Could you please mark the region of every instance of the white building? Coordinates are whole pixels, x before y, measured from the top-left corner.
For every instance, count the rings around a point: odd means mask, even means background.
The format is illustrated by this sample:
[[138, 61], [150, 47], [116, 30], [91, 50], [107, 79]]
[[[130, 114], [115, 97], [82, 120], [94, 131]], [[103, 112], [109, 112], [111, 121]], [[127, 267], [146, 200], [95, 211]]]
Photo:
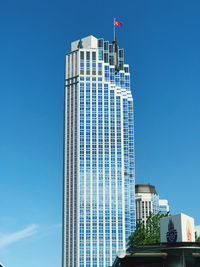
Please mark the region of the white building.
[[169, 211], [169, 207], [168, 202], [167, 200], [159, 200], [159, 196], [156, 191], [155, 186], [147, 184], [137, 184], [135, 187], [135, 192], [136, 212], [136, 223], [139, 222], [143, 222], [146, 224], [147, 219], [151, 213], [157, 214], [159, 211], [165, 214]]
[[135, 186], [134, 151], [133, 99], [131, 95], [129, 65], [124, 64], [124, 49], [118, 49], [116, 41], [110, 44], [106, 41], [90, 36], [71, 43], [71, 52], [66, 55], [65, 100], [65, 123], [64, 146], [64, 188], [63, 229], [63, 267], [81, 267], [92, 266], [103, 267], [111, 266], [118, 250], [126, 249], [128, 237], [135, 229], [135, 200], [134, 196]]
[[165, 213], [169, 212], [169, 207], [168, 200], [160, 199], [159, 200], [159, 211], [164, 214], [167, 214]]

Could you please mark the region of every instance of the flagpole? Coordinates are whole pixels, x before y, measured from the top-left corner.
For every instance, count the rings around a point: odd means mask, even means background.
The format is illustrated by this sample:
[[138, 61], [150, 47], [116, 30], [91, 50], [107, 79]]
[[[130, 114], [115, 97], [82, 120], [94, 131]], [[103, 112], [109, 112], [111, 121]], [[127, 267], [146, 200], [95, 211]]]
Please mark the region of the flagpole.
[[114, 32], [114, 42], [116, 37], [115, 34], [116, 36], [115, 31], [115, 17], [114, 20], [114, 30], [113, 28]]

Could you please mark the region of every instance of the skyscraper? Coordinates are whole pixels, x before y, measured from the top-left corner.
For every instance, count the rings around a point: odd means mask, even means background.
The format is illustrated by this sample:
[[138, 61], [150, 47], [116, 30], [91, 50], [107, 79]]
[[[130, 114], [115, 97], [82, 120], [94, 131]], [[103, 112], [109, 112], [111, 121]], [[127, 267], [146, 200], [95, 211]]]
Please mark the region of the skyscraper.
[[118, 48], [116, 40], [110, 44], [106, 41], [90, 36], [71, 43], [71, 52], [66, 55], [65, 98], [65, 122], [64, 145], [64, 184], [63, 227], [63, 267], [111, 266], [116, 256], [116, 251], [126, 248], [128, 236], [134, 231], [135, 223], [135, 200], [134, 196], [135, 186], [134, 159], [134, 136], [133, 103], [130, 87], [130, 80], [129, 65], [124, 64], [124, 50]]

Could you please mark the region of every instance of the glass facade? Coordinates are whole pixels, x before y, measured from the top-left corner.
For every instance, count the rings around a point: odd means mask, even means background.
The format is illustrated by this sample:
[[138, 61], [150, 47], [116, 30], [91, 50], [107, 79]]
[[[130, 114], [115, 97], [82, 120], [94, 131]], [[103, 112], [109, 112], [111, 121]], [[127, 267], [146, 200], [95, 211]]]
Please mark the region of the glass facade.
[[63, 267], [72, 266], [87, 267], [96, 266], [100, 267], [111, 266], [118, 250], [126, 249], [128, 237], [135, 229], [135, 192], [134, 139], [134, 127], [133, 100], [130, 88], [130, 75], [128, 65], [124, 64], [124, 51], [119, 48], [119, 62], [120, 70], [116, 75], [113, 63], [113, 46], [102, 39], [93, 39], [96, 47], [85, 42], [82, 47], [72, 52], [66, 56], [66, 79], [65, 102], [64, 183], [64, 216], [63, 239]]

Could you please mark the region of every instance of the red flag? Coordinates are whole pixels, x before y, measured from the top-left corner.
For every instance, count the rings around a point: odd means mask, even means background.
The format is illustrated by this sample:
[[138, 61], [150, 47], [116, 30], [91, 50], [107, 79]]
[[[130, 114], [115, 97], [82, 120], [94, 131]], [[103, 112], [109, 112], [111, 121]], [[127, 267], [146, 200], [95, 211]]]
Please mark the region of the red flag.
[[114, 25], [117, 26], [121, 27], [122, 26], [122, 22], [116, 21], [114, 21]]

